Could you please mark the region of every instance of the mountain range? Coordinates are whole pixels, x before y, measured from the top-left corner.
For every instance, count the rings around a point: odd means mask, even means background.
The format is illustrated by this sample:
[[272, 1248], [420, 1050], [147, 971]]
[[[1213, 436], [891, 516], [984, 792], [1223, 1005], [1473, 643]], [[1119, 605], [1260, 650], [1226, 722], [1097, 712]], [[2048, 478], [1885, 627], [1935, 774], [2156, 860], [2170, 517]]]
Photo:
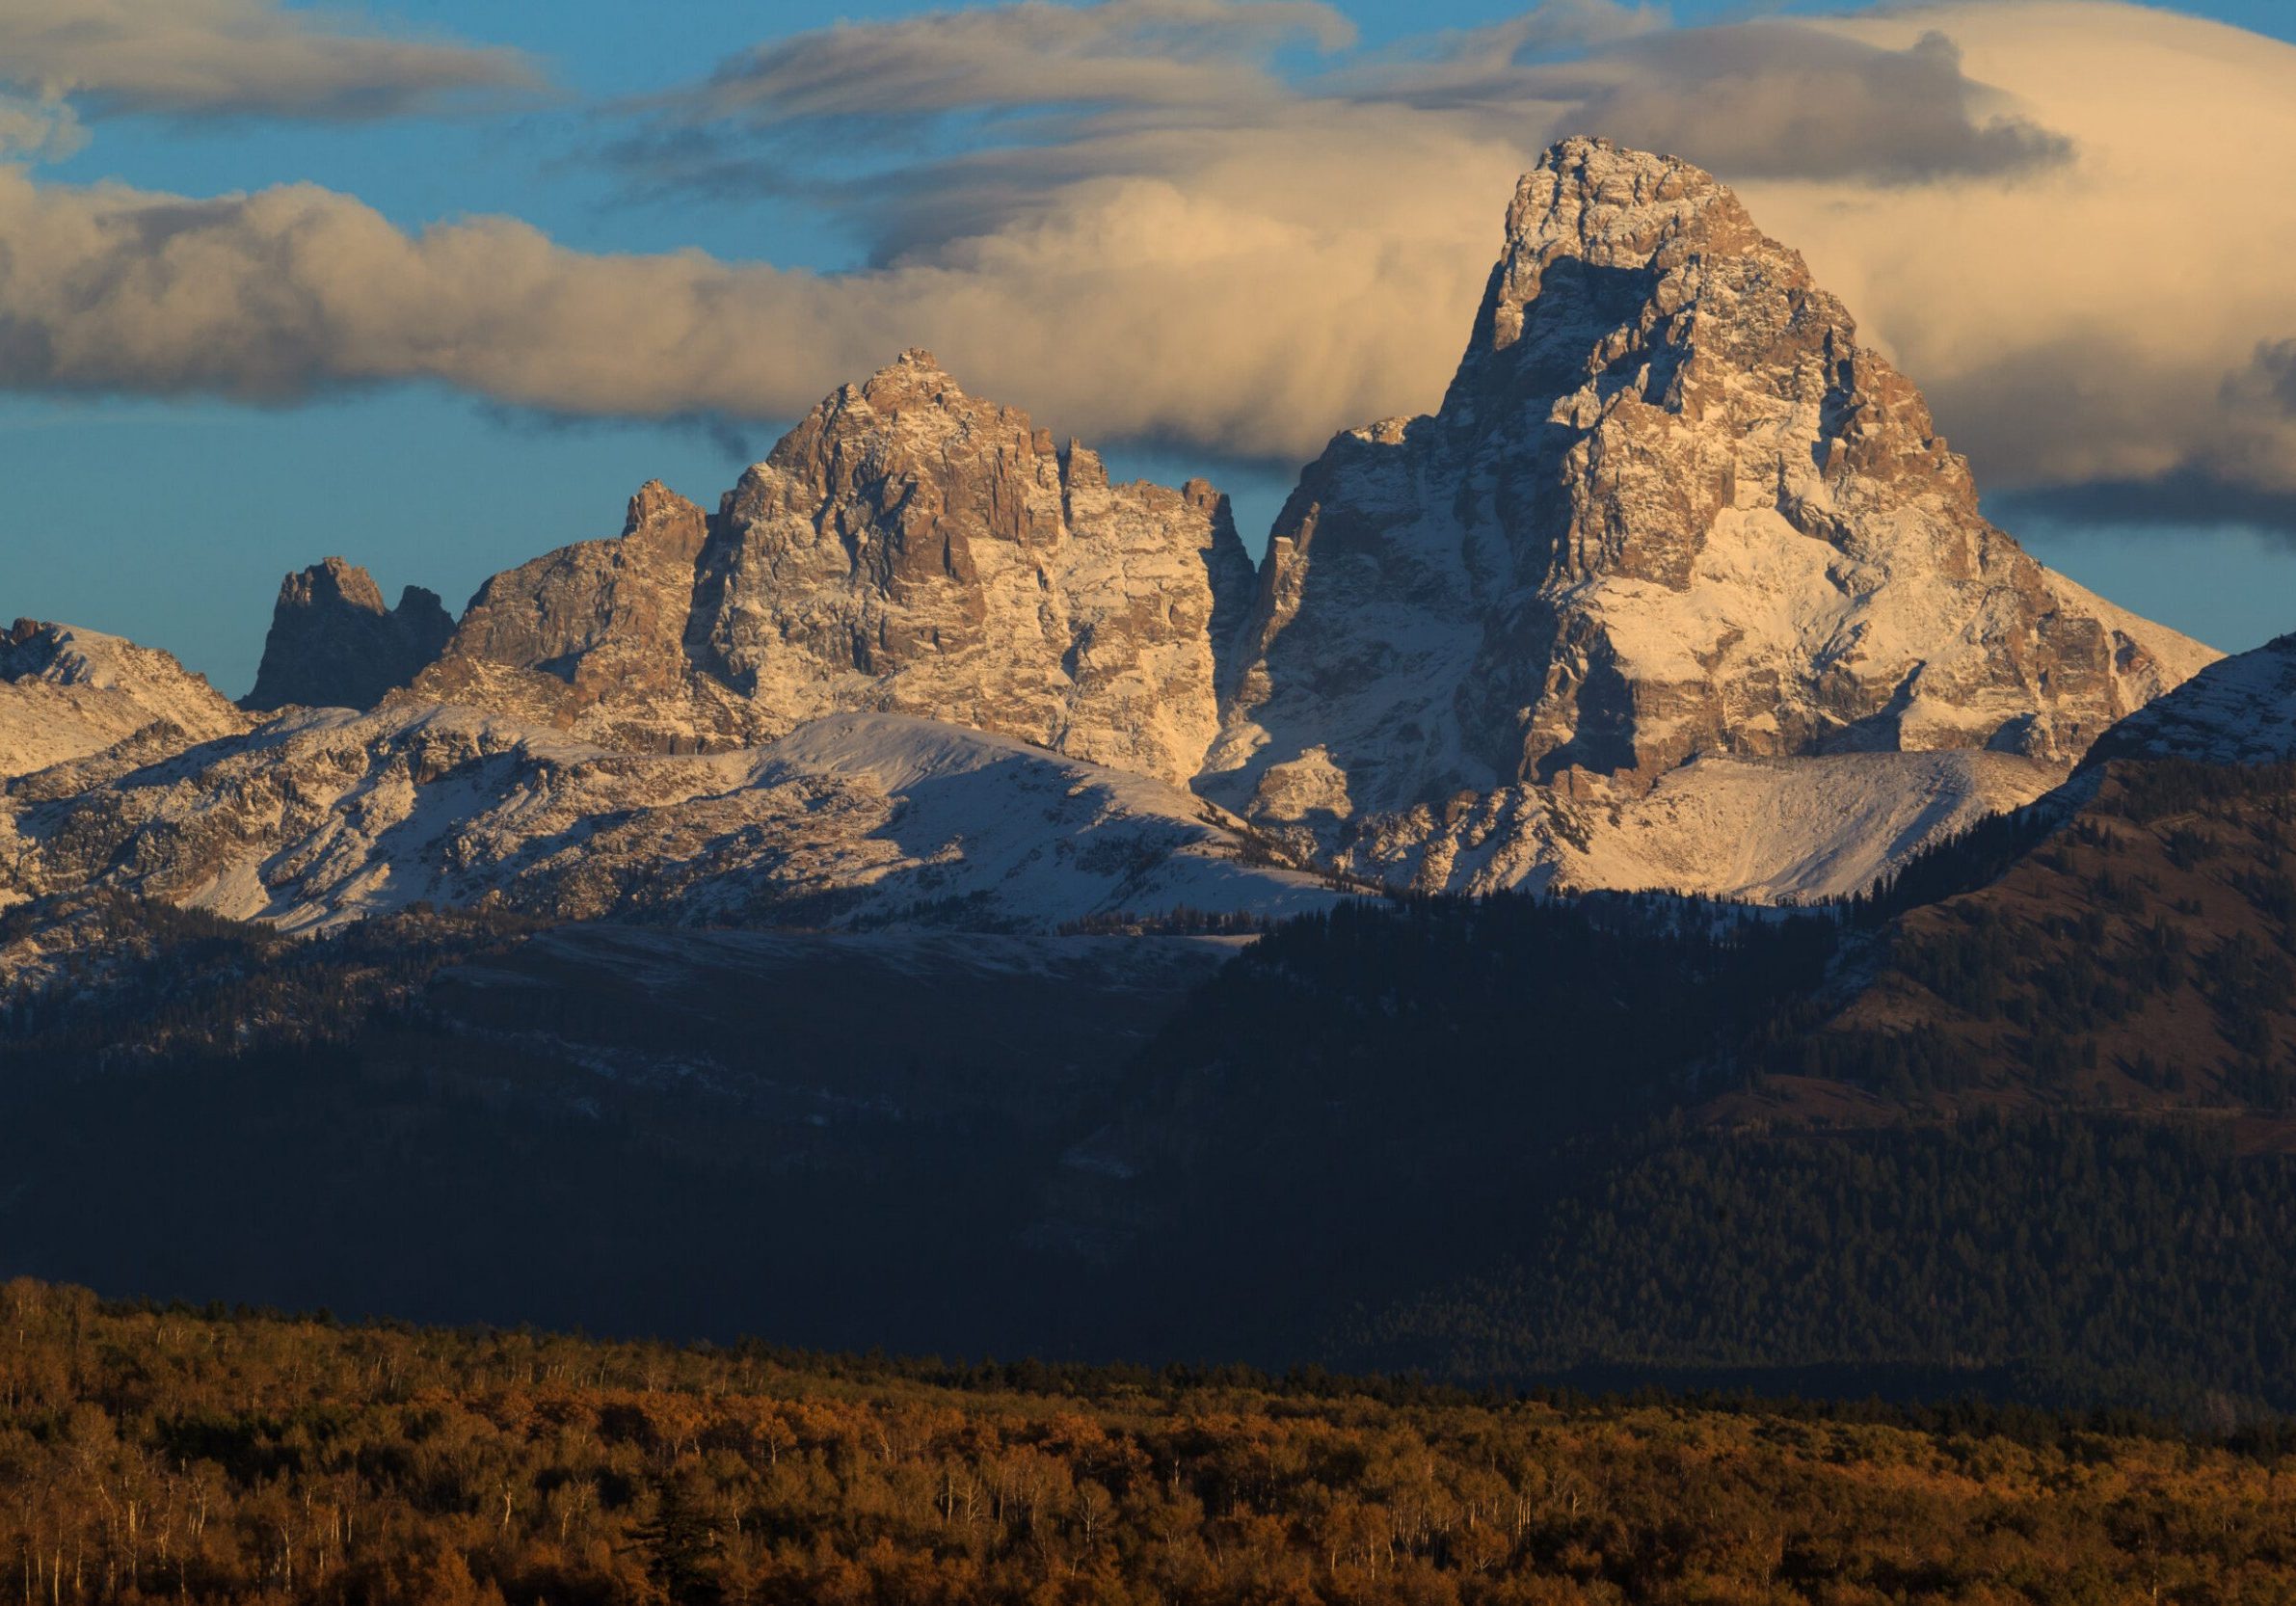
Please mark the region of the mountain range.
[[[254, 731], [158, 659], [101, 683], [11, 662], [11, 684], [43, 686], [58, 734], [11, 746], [11, 768], [30, 768], [166, 721], [181, 748], [161, 764], [98, 761], [11, 796], [14, 862], [0, 897], [105, 884], [299, 926], [419, 899], [498, 898], [577, 919], [649, 909], [698, 919], [773, 907], [837, 923], [948, 899], [984, 920], [1043, 924], [1202, 897], [1231, 910], [1291, 908], [1290, 866], [1429, 892], [1667, 888], [1788, 901], [1855, 893], [1943, 835], [2049, 790], [2100, 734], [2211, 660], [2208, 649], [2112, 606], [2041, 566], [1979, 515], [1972, 482], [1909, 383], [1858, 340], [1851, 315], [1709, 175], [1680, 161], [1573, 139], [1523, 178], [1465, 357], [1436, 414], [1345, 433], [1302, 475], [1254, 575], [1224, 498], [1207, 483], [1113, 485], [1095, 452], [964, 390], [919, 350], [827, 398], [708, 512], [654, 483], [632, 496], [620, 537], [566, 547], [486, 581], [457, 621], [416, 587], [388, 610], [369, 575], [334, 557], [283, 581], [249, 711], [350, 706], [362, 719], [288, 713]], [[920, 740], [970, 772], [1009, 777], [1015, 810], [1049, 777], [1128, 801], [1046, 816], [1042, 851], [1129, 869], [1071, 885], [1008, 887], [964, 816], [833, 868], [810, 850], [851, 832], [884, 844], [883, 823], [796, 799], [859, 777], [865, 790], [912, 772]], [[1217, 883], [1138, 870], [1183, 845], [1231, 859]], [[1020, 740], [1068, 763], [1031, 763], [969, 732]], [[1077, 763], [1146, 778], [1163, 790], [1088, 778]]]
[[459, 615], [333, 556], [282, 582], [254, 691], [235, 705], [160, 651], [29, 619], [0, 638], [0, 1219], [38, 1274], [471, 1320], [528, 1320], [938, 1350], [1345, 1361], [1481, 1378], [1736, 1367], [1756, 1380], [1943, 1389], [2048, 1365], [2059, 1397], [2296, 1404], [2277, 1221], [2296, 1221], [2296, 636], [2229, 659], [2055, 575], [1992, 524], [1916, 390], [1722, 184], [1680, 160], [1568, 139], [1521, 179], [1464, 357], [1436, 412], [1346, 432], [1304, 470], [1255, 567], [1216, 489], [1113, 483], [1096, 452], [964, 389], [921, 350], [825, 399], [709, 510], [650, 482], [613, 537], [572, 544], [488, 579]]

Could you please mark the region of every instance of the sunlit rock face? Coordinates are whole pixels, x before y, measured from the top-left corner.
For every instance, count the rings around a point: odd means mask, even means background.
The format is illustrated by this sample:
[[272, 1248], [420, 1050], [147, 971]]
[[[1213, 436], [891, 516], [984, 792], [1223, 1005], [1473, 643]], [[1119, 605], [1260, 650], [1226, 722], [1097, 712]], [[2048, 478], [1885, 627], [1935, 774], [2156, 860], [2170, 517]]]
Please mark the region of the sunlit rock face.
[[1988, 801], [2038, 792], [2109, 725], [2210, 661], [2210, 650], [2114, 607], [2043, 568], [1982, 517], [1965, 461], [1946, 447], [1914, 386], [1856, 339], [1855, 323], [1792, 251], [1762, 234], [1731, 191], [1690, 164], [1589, 139], [1558, 144], [1520, 183], [1467, 351], [1437, 414], [1343, 434], [1304, 473], [1277, 524], [1202, 790], [1270, 823], [1306, 830], [1365, 867], [1447, 885], [1528, 879], [1584, 855], [1555, 824], [1556, 807], [1592, 803], [1614, 814], [1689, 764], [1828, 756], [1975, 751], [2006, 762], [1949, 767]]
[[1067, 755], [1180, 782], [1194, 774], [1218, 726], [1215, 642], [1235, 639], [1255, 582], [1223, 497], [1199, 479], [1181, 488], [1111, 483], [1097, 454], [1074, 441], [1057, 445], [1023, 413], [970, 396], [923, 352], [910, 351], [875, 376], [832, 394], [739, 481], [714, 517], [654, 483], [633, 497], [622, 538], [565, 548], [489, 580], [414, 696], [491, 709], [630, 750], [705, 750], [769, 740], [828, 712], [902, 711], [1022, 737]]
[[634, 751], [685, 752], [731, 734], [733, 723], [698, 711], [685, 648], [697, 564], [709, 523], [700, 507], [653, 481], [630, 499], [620, 538], [573, 544], [494, 576], [477, 591], [441, 656], [416, 680], [411, 698], [465, 705], [564, 731], [605, 745]]
[[201, 677], [185, 670], [173, 656], [113, 636], [62, 624], [20, 619], [0, 635], [0, 782], [85, 759], [133, 740], [134, 753], [147, 757], [244, 731], [251, 722]]
[[966, 395], [925, 352], [910, 351], [887, 369], [824, 400], [726, 498], [697, 584], [696, 666], [758, 706], [791, 723], [847, 708], [908, 712], [1025, 737], [1067, 755], [1183, 782], [1196, 771], [1218, 724], [1215, 642], [1234, 636], [1254, 582], [1223, 497], [1199, 479], [1176, 491], [1145, 482], [1112, 485], [1098, 455], [1074, 441], [1058, 445], [1022, 412]]
[[437, 655], [455, 626], [436, 593], [409, 585], [395, 607], [387, 607], [370, 573], [336, 556], [331, 558], [282, 578], [254, 687], [242, 702], [251, 710], [269, 711], [290, 706], [371, 708], [391, 690], [408, 684]]

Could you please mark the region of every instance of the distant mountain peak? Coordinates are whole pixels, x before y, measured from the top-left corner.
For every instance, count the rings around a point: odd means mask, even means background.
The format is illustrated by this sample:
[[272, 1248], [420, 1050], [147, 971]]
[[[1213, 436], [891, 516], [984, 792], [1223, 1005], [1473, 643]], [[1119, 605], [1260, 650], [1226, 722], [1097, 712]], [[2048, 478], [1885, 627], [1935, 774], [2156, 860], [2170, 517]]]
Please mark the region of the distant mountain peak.
[[1663, 274], [1691, 256], [1767, 255], [1800, 279], [1808, 277], [1799, 255], [1762, 234], [1736, 197], [1708, 173], [1679, 159], [1621, 147], [1602, 139], [1572, 138], [1553, 145], [1520, 180], [1508, 210], [1506, 247], [1490, 277], [1454, 388], [1481, 378], [1495, 358], [1518, 345], [1525, 332], [1527, 309], [1542, 296], [1549, 273], [1562, 263], [1610, 274]]
[[[1577, 138], [1554, 146], [1521, 180], [1468, 346], [1437, 414], [1343, 433], [1304, 473], [1277, 523], [1204, 790], [1272, 827], [1307, 831], [1370, 870], [1428, 885], [1497, 885], [1564, 873], [1597, 884], [1633, 870], [1580, 843], [1603, 833], [1569, 816], [1591, 800], [1613, 815], [1699, 760], [1755, 761], [1970, 749], [2030, 763], [1977, 786], [1967, 805], [2040, 790], [2107, 726], [2215, 656], [2204, 647], [2114, 608], [2045, 570], [1981, 516], [1966, 464], [1938, 434], [1917, 388], [1857, 338], [1851, 313], [1709, 174], [1677, 159]], [[1732, 863], [1716, 890], [1771, 884], [1775, 868]]]

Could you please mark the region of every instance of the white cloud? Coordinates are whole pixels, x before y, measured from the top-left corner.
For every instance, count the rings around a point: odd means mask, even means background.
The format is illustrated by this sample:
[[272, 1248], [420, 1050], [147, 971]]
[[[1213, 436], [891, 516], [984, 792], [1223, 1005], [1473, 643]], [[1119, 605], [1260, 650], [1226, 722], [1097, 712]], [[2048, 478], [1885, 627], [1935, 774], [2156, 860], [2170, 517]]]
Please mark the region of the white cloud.
[[86, 134], [69, 103], [57, 100], [35, 100], [0, 94], [0, 160], [51, 161], [64, 159], [85, 147]]
[[2247, 398], [2236, 381], [2256, 363], [2258, 344], [2296, 336], [2296, 48], [2227, 26], [2146, 8], [2035, 0], [1835, 23], [1845, 34], [1898, 46], [1936, 26], [1958, 41], [1969, 76], [2006, 91], [2023, 116], [2072, 140], [2070, 162], [2016, 182], [1951, 184], [1882, 191], [1843, 182], [1746, 183], [1743, 192], [1766, 229], [1800, 246], [1819, 275], [1863, 316], [1866, 330], [1929, 393], [1942, 421], [1990, 484], [2009, 488], [2180, 476], [2242, 491], [2296, 492], [2296, 419]]

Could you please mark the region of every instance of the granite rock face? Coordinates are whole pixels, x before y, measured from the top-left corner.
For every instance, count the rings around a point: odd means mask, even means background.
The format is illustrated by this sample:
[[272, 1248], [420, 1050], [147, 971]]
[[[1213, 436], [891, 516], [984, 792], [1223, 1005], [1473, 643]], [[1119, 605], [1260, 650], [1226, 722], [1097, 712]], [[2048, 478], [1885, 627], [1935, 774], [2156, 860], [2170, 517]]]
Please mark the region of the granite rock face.
[[1112, 485], [1098, 455], [1074, 441], [1058, 446], [1023, 413], [969, 396], [924, 353], [913, 350], [867, 381], [839, 389], [743, 476], [713, 518], [654, 483], [634, 497], [621, 540], [577, 544], [497, 576], [481, 590], [441, 660], [420, 677], [412, 695], [506, 712], [630, 751], [693, 751], [757, 744], [834, 711], [896, 711], [1021, 737], [1065, 755], [1185, 783], [1218, 730], [1216, 641], [1235, 640], [1255, 582], [1223, 497], [1201, 480], [1174, 490], [1144, 482]]
[[602, 744], [632, 751], [693, 751], [721, 722], [696, 721], [685, 641], [698, 560], [707, 538], [708, 521], [700, 507], [652, 481], [630, 499], [621, 538], [574, 544], [493, 577], [478, 592], [439, 659], [414, 680], [412, 695], [420, 700], [464, 704], [578, 735]]
[[1547, 812], [1556, 799], [1632, 800], [1693, 761], [1974, 749], [2036, 761], [2041, 786], [2110, 725], [2217, 656], [2199, 644], [2121, 611], [2046, 570], [1981, 516], [1966, 461], [1947, 448], [1914, 386], [1857, 339], [1855, 323], [1792, 251], [1762, 234], [1731, 191], [1688, 163], [1581, 139], [1559, 144], [1521, 180], [1468, 349], [1437, 414], [1343, 434], [1304, 474], [1276, 526], [1216, 744], [1198, 788], [1266, 822], [1311, 832], [1340, 852], [1375, 816], [1385, 843], [1364, 866], [1452, 885], [1451, 851], [1419, 856], [1462, 817]]
[[388, 692], [409, 683], [438, 655], [455, 627], [437, 594], [415, 586], [406, 587], [396, 607], [388, 607], [370, 574], [334, 556], [282, 579], [255, 684], [241, 705], [252, 711], [272, 711], [289, 706], [371, 708]]
[[1073, 440], [1058, 445], [1023, 413], [966, 395], [925, 352], [908, 351], [894, 364], [825, 400], [726, 498], [697, 589], [696, 657], [703, 672], [791, 723], [852, 708], [907, 712], [1024, 737], [1066, 755], [1183, 783], [1196, 771], [1218, 725], [1215, 643], [1233, 637], [1251, 597], [1252, 573], [1222, 496], [1199, 479], [1176, 491], [1145, 482], [1113, 485], [1097, 454]]

